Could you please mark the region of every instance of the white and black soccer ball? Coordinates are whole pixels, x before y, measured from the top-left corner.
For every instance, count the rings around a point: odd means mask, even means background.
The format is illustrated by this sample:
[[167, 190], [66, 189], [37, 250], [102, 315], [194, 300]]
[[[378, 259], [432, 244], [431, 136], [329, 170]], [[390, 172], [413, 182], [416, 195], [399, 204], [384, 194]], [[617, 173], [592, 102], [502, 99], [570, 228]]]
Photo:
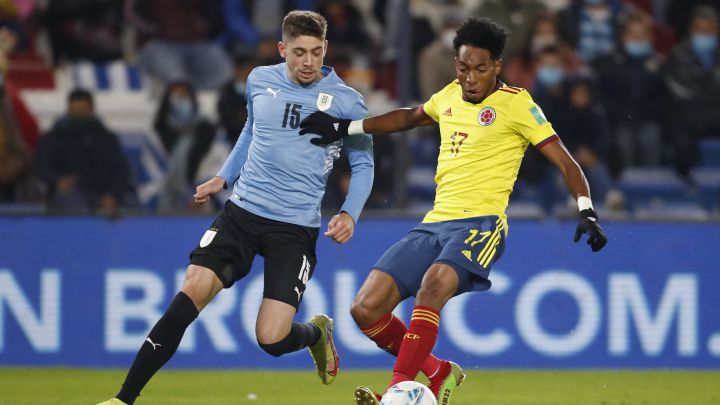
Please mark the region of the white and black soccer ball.
[[414, 381], [404, 381], [390, 387], [383, 396], [380, 405], [437, 405], [437, 401], [431, 390], [421, 383]]

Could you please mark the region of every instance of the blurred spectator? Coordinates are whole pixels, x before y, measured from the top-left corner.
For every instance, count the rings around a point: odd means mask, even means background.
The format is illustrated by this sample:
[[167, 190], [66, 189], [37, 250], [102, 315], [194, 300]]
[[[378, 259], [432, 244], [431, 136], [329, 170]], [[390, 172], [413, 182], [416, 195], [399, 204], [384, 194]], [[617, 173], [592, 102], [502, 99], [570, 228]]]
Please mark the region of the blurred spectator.
[[512, 59], [520, 50], [524, 40], [529, 34], [532, 24], [539, 16], [547, 11], [546, 6], [539, 1], [535, 0], [485, 0], [482, 4], [473, 14], [479, 17], [489, 18], [499, 23], [511, 31], [511, 36], [503, 55], [506, 61]]
[[222, 40], [233, 55], [246, 53], [253, 50], [265, 38], [271, 38], [275, 43], [279, 40], [281, 23], [285, 15], [292, 10], [313, 10], [314, 0], [265, 0], [261, 1], [243, 0], [223, 0], [223, 14], [225, 29]]
[[[573, 78], [568, 81], [564, 95], [566, 108], [554, 110], [551, 117], [553, 126], [574, 158], [582, 168], [590, 184], [594, 198], [598, 201], [604, 201], [613, 187], [613, 182], [604, 161], [608, 148], [608, 133], [607, 120], [595, 94], [594, 88], [588, 80], [583, 78]], [[613, 208], [619, 208], [620, 202], [613, 202]]]
[[[417, 63], [398, 63], [399, 57], [406, 61], [417, 61], [420, 53], [426, 46], [436, 39], [436, 35], [426, 14], [436, 8], [428, 7], [428, 1], [414, 1], [405, 3], [401, 1], [387, 0], [376, 0], [373, 8], [374, 14], [383, 27], [382, 55], [379, 62], [375, 67], [375, 88], [386, 91], [394, 98], [416, 99], [420, 97], [419, 91], [418, 68]], [[400, 66], [405, 71], [399, 71]]]
[[200, 114], [194, 87], [189, 82], [176, 82], [168, 85], [162, 99], [154, 121], [154, 127], [168, 154], [168, 162], [165, 187], [159, 201], [159, 209], [164, 210], [181, 209], [186, 208], [191, 204], [196, 175], [201, 162], [209, 150], [215, 135], [215, 126]]
[[341, 71], [345, 68], [354, 64], [355, 60], [366, 58], [372, 45], [370, 38], [366, 30], [362, 16], [356, 7], [348, 0], [324, 0], [319, 2], [317, 11], [326, 17], [328, 21], [327, 36], [332, 45], [328, 49], [326, 57], [326, 63]]
[[619, 176], [623, 166], [655, 166], [660, 165], [663, 153], [663, 142], [660, 121], [664, 119], [667, 96], [667, 92], [661, 72], [661, 61], [652, 45], [652, 28], [646, 19], [638, 15], [630, 15], [623, 26], [619, 49], [612, 54], [598, 59], [594, 65], [603, 92], [605, 109], [613, 129], [613, 147], [619, 151], [621, 155], [611, 154], [614, 175]]
[[667, 0], [623, 0], [627, 10], [632, 14], [644, 17], [652, 28], [653, 44], [657, 52], [664, 57], [668, 55], [677, 42], [677, 36], [675, 31], [666, 22], [664, 17]]
[[254, 67], [254, 60], [249, 56], [236, 56], [234, 65], [233, 78], [221, 89], [217, 107], [221, 126], [225, 131], [228, 142], [231, 147], [235, 144], [244, 126], [247, 119], [247, 115], [246, 84], [248, 76]]
[[20, 129], [17, 124], [16, 116], [13, 108], [12, 101], [6, 80], [8, 67], [7, 53], [15, 46], [15, 35], [4, 29], [0, 33], [0, 202], [13, 202], [24, 199], [23, 191], [28, 189], [29, 184], [30, 162], [31, 155], [29, 149], [24, 140]]
[[720, 137], [720, 65], [718, 41], [719, 24], [717, 10], [707, 6], [699, 6], [693, 10], [688, 37], [675, 48], [666, 65], [666, 81], [672, 96], [672, 103], [669, 111], [670, 141], [674, 147], [674, 165], [680, 175], [688, 176], [690, 168], [696, 163], [698, 138], [709, 136]]
[[85, 0], [51, 0], [49, 4], [44, 19], [47, 27], [55, 64], [65, 60], [73, 60], [84, 59], [94, 61], [105, 61], [118, 59], [122, 58], [122, 43], [121, 39], [123, 26], [122, 13], [122, 0], [107, 0], [103, 1]]
[[689, 33], [690, 27], [689, 23], [694, 10], [697, 6], [702, 5], [710, 6], [718, 13], [720, 13], [720, 0], [666, 0], [660, 4], [664, 4], [664, 20], [675, 32], [678, 38], [686, 38]]
[[133, 204], [134, 198], [129, 169], [116, 135], [108, 130], [95, 114], [92, 94], [84, 90], [74, 90], [69, 94], [67, 114], [56, 121], [48, 133], [41, 137], [37, 152], [36, 163], [38, 174], [48, 187], [48, 202], [51, 207], [66, 209], [100, 209], [112, 211], [120, 206]]
[[618, 0], [577, 0], [574, 4], [559, 13], [560, 25], [563, 40], [577, 50], [582, 59], [586, 62], [590, 62], [599, 56], [611, 53], [614, 49], [615, 45], [616, 32], [615, 21], [622, 8]]
[[[569, 110], [567, 99], [564, 92], [564, 86], [567, 80], [560, 49], [554, 45], [543, 49], [537, 54], [534, 63], [537, 67], [537, 76], [531, 93], [535, 101], [544, 112], [548, 120], [555, 126], [557, 120], [566, 115]], [[551, 211], [555, 196], [558, 195], [551, 175], [553, 166], [536, 148], [528, 148], [522, 162], [519, 177], [524, 185], [517, 188], [517, 195], [525, 198], [529, 195], [547, 211]], [[565, 136], [559, 131], [557, 132], [561, 137]]]
[[556, 47], [561, 54], [564, 70], [570, 73], [578, 72], [583, 67], [583, 63], [574, 50], [561, 42], [559, 29], [555, 15], [547, 13], [539, 16], [534, 22], [524, 41], [518, 54], [511, 59], [505, 59], [507, 62], [503, 69], [503, 75], [507, 82], [514, 86], [530, 89], [534, 87], [536, 73], [535, 58], [540, 51], [548, 47]]
[[31, 43], [37, 21], [37, 5], [35, 0], [2, 0], [0, 3], [0, 25], [14, 32], [18, 39], [18, 42], [15, 50], [21, 53], [31, 49]]
[[419, 82], [421, 91], [421, 98], [428, 101], [431, 96], [456, 79], [456, 74], [454, 62], [455, 52], [453, 45], [455, 33], [463, 19], [459, 9], [454, 11], [447, 11], [443, 18], [443, 24], [436, 40], [423, 49], [419, 56], [418, 63]]
[[220, 46], [212, 41], [221, 33], [222, 23], [221, 9], [218, 0], [185, 0], [180, 2], [173, 0], [127, 0], [125, 10], [128, 20], [133, 23], [140, 34], [149, 38], [139, 53], [139, 64], [149, 75], [165, 84], [183, 80], [190, 81], [196, 89], [217, 89], [230, 79], [232, 68], [231, 62]]

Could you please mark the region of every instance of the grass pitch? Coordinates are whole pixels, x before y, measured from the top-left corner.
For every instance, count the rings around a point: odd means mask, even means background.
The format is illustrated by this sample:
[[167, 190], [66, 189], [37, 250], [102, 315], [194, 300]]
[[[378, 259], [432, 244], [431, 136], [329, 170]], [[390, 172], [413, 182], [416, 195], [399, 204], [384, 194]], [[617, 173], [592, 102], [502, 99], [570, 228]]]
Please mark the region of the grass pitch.
[[[455, 391], [452, 405], [570, 405], [587, 404], [610, 405], [701, 405], [720, 404], [720, 372], [676, 371], [524, 371], [491, 370], [469, 372], [467, 382]], [[368, 385], [374, 388], [382, 388], [389, 380], [391, 371], [343, 371], [332, 385], [324, 387], [312, 371], [277, 371], [255, 370], [231, 371], [184, 371], [162, 370], [150, 381], [136, 405], [177, 405], [192, 404], [215, 405], [245, 404], [252, 405], [334, 405], [355, 404], [352, 397], [355, 385]], [[0, 405], [93, 405], [109, 398], [116, 392], [125, 374], [124, 370], [0, 368]]]

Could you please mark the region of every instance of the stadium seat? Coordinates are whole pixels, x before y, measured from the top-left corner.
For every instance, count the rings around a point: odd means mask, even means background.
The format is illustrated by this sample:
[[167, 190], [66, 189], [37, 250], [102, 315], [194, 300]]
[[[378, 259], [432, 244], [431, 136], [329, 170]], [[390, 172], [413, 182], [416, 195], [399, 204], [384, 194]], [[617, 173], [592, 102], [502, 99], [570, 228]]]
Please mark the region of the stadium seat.
[[720, 139], [705, 139], [700, 141], [699, 145], [700, 159], [700, 167], [720, 167]]
[[693, 194], [684, 181], [670, 168], [629, 168], [624, 171], [618, 184], [621, 191], [625, 194], [626, 204], [630, 209], [635, 210], [654, 202], [665, 203], [663, 202], [699, 203], [698, 196]]

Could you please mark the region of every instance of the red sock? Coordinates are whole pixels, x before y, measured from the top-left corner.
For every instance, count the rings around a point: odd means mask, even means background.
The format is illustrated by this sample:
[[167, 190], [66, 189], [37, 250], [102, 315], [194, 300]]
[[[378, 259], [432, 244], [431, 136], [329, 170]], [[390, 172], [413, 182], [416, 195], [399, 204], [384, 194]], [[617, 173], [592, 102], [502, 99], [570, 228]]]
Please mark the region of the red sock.
[[395, 366], [393, 372], [393, 377], [390, 386], [402, 381], [410, 380], [414, 380], [420, 370], [421, 365], [423, 361], [431, 352], [435, 344], [437, 337], [439, 325], [439, 312], [431, 308], [422, 306], [416, 305], [413, 311], [411, 319], [410, 326], [404, 336]]
[[[398, 355], [404, 336], [407, 331], [406, 325], [401, 320], [391, 313], [388, 313], [373, 324], [360, 329], [366, 336], [376, 343], [378, 347], [395, 356]], [[425, 358], [420, 368], [424, 374], [429, 377], [433, 375], [439, 370], [442, 361], [431, 353]]]

